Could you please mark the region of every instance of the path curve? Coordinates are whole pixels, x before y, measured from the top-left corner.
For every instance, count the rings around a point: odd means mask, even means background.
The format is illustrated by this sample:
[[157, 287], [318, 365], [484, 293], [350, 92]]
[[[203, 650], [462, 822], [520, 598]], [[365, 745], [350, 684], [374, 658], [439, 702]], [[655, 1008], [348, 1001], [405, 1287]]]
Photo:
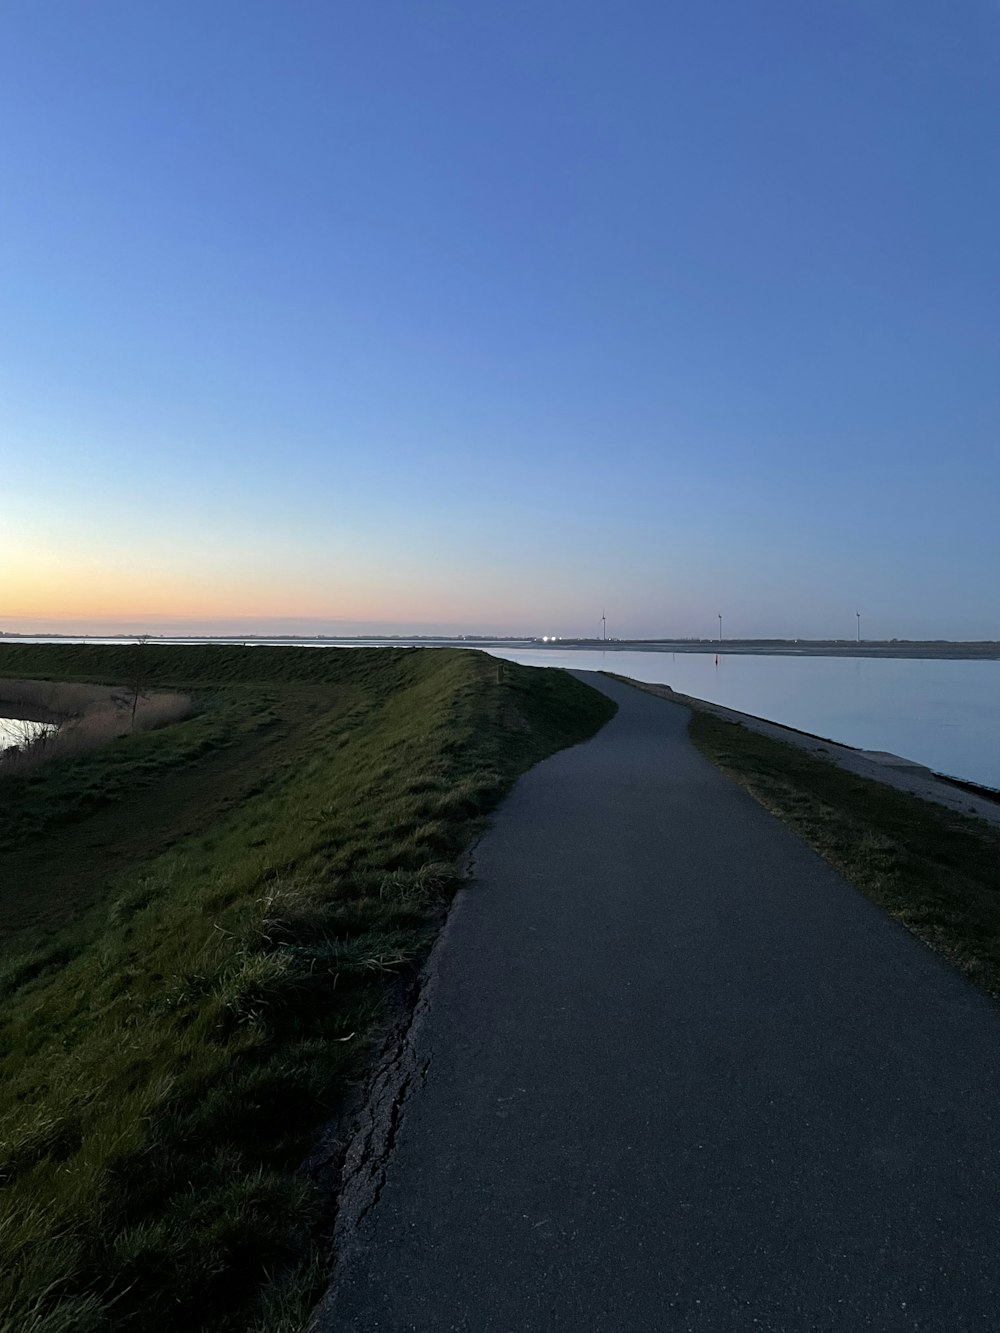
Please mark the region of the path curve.
[[314, 1323], [317, 1333], [588, 1333], [915, 1330], [953, 1333], [996, 1328], [1000, 1242], [1000, 1011], [841, 879], [838, 874], [699, 754], [687, 738], [688, 710], [591, 673], [574, 672], [619, 702], [619, 713], [594, 739], [543, 762], [520, 780], [476, 850], [475, 883], [460, 894], [430, 963], [424, 997], [400, 1058], [405, 1067], [379, 1110], [350, 1236], [345, 1236], [333, 1286]]

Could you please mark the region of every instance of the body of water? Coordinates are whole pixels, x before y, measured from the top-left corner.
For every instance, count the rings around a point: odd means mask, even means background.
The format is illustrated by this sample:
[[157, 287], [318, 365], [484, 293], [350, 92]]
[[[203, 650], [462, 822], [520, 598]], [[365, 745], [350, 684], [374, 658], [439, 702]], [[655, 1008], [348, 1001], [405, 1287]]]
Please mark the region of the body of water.
[[[689, 652], [571, 649], [527, 646], [513, 641], [503, 645], [454, 642], [450, 646], [473, 648], [528, 665], [611, 671], [647, 682], [667, 684], [678, 691], [863, 749], [890, 751], [923, 764], [938, 772], [1000, 789], [1000, 660], [979, 661], [762, 655]], [[305, 640], [303, 647], [434, 646], [420, 641], [320, 641]], [[280, 640], [274, 646], [295, 646], [294, 642]], [[135, 641], [109, 638], [106, 643]]]
[[492, 654], [528, 665], [611, 671], [643, 681], [670, 685], [674, 690], [864, 749], [885, 750], [914, 760], [942, 773], [1000, 789], [1000, 661], [839, 658], [688, 653], [490, 648]]
[[30, 734], [36, 734], [40, 730], [52, 731], [57, 729], [54, 724], [42, 724], [34, 722], [25, 723], [19, 719], [0, 717], [0, 751], [15, 745], [22, 744], [26, 736], [25, 727], [30, 728]]

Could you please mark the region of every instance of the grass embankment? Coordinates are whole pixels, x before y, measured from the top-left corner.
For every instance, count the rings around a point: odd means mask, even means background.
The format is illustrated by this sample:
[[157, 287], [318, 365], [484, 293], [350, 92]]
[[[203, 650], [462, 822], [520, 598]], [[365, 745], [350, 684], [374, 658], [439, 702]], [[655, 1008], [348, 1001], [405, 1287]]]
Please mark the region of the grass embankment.
[[[514, 776], [541, 757], [594, 732], [613, 711], [607, 700], [562, 673], [498, 665], [484, 655], [449, 650], [149, 647], [146, 668], [149, 685], [182, 690], [194, 697], [197, 713], [158, 732], [121, 738], [105, 750], [0, 780], [0, 881], [9, 936], [0, 965], [0, 1124], [0, 1331], [12, 1333], [298, 1329], [321, 1280], [326, 1199], [298, 1169], [316, 1134], [364, 1072], [387, 995], [425, 950], [456, 879], [455, 859]], [[0, 675], [116, 683], [130, 675], [130, 649], [61, 646], [0, 648]]]
[[689, 734], [698, 748], [793, 829], [878, 905], [1000, 1001], [1000, 830], [982, 821], [962, 815], [879, 782], [856, 776], [795, 746], [768, 738], [737, 724], [697, 710], [692, 715]]

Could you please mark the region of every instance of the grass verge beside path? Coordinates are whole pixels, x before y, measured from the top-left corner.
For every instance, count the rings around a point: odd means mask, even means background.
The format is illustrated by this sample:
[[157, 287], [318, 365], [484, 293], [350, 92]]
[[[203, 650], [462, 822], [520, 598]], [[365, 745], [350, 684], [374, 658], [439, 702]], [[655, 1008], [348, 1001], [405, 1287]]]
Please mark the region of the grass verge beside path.
[[[26, 778], [0, 780], [0, 929], [7, 928], [0, 973], [0, 1333], [172, 1333], [298, 1330], [318, 1290], [327, 1200], [299, 1169], [317, 1131], [362, 1078], [388, 995], [422, 958], [457, 879], [456, 860], [515, 776], [547, 754], [592, 735], [614, 711], [608, 700], [564, 673], [518, 667], [469, 651], [148, 646], [142, 667], [149, 686], [181, 689], [195, 698], [196, 715], [148, 735], [123, 737], [106, 750], [55, 763]], [[0, 645], [0, 676], [119, 683], [135, 669], [129, 647]]]
[[959, 814], [879, 782], [856, 776], [795, 746], [776, 741], [707, 712], [693, 710], [689, 733], [697, 748], [786, 823], [867, 896], [996, 999], [1000, 1001], [1000, 831], [985, 822]]

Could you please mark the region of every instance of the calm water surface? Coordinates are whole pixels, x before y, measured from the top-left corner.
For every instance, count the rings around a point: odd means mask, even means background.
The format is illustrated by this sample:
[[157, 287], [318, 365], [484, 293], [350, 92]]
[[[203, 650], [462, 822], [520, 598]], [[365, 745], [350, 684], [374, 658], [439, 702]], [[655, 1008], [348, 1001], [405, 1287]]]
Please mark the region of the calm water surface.
[[[24, 724], [20, 720], [0, 717], [0, 752], [10, 746], [21, 743], [24, 738]], [[44, 730], [55, 730], [54, 725], [46, 724], [30, 723], [31, 731], [37, 731], [39, 727], [44, 725]]]
[[1000, 788], [1000, 661], [945, 661], [737, 655], [687, 653], [493, 648], [492, 653], [525, 664], [612, 671], [648, 682], [669, 684], [676, 690], [861, 748], [888, 751], [916, 760], [939, 772]]

